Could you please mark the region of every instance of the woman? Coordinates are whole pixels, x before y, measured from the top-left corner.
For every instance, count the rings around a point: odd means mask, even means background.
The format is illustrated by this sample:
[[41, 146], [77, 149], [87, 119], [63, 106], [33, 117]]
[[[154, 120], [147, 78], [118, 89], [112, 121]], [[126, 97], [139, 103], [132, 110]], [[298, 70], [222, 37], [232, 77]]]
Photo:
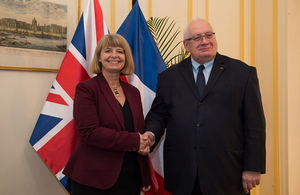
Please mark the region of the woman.
[[143, 140], [141, 135], [144, 131], [145, 126], [141, 100], [138, 89], [127, 83], [119, 79], [119, 75], [129, 75], [134, 73], [134, 64], [130, 48], [127, 42], [122, 36], [115, 34], [110, 34], [102, 37], [97, 46], [90, 69], [92, 73], [97, 74], [97, 76], [86, 81], [79, 83], [76, 88], [74, 103], [74, 121], [77, 134], [77, 145], [66, 166], [63, 173], [71, 179], [71, 194], [74, 195], [85, 194], [83, 195], [95, 194], [99, 195], [106, 194], [112, 195], [117, 194], [139, 195], [141, 190], [146, 191], [150, 190], [151, 180], [147, 156], [139, 154], [143, 148], [149, 150], [148, 140]]

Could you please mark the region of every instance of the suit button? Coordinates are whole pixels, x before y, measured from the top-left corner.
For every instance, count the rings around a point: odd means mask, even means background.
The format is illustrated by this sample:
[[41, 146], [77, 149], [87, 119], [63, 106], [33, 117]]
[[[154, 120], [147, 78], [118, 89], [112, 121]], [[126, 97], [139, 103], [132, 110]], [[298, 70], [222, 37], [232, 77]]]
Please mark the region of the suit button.
[[199, 102], [199, 106], [202, 106], [203, 105], [202, 102]]
[[194, 149], [197, 149], [197, 146], [194, 146]]
[[197, 123], [197, 127], [200, 127], [202, 125], [199, 123]]

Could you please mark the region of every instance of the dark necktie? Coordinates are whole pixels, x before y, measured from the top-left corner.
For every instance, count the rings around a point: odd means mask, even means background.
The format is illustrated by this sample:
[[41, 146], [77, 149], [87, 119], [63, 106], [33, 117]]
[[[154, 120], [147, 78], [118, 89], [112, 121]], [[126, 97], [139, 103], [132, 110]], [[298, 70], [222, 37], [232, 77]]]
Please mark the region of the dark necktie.
[[197, 85], [200, 97], [201, 98], [203, 94], [205, 86], [205, 77], [204, 79], [203, 69], [205, 68], [204, 65], [200, 65], [199, 68], [197, 76]]

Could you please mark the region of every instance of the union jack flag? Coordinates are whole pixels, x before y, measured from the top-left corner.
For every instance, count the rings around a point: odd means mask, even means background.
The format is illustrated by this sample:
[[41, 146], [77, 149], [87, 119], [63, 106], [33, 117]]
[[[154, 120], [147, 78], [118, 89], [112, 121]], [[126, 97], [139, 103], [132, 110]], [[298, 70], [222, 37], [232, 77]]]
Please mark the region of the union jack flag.
[[73, 103], [76, 85], [80, 82], [90, 78], [92, 76], [89, 71], [89, 66], [92, 60], [96, 46], [102, 36], [109, 33], [108, 29], [104, 20], [102, 11], [98, 0], [88, 0], [78, 25], [60, 68], [56, 78], [51, 88], [45, 103], [30, 139], [30, 143], [36, 151], [66, 189], [69, 191], [69, 184], [68, 179], [62, 172], [66, 164], [76, 145], [76, 133], [73, 120]]

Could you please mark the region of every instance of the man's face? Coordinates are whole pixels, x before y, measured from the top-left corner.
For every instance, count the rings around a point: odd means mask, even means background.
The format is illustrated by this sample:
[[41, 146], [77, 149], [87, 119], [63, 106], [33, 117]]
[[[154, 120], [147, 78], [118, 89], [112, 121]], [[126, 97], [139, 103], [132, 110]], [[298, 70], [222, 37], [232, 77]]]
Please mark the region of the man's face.
[[217, 52], [217, 42], [215, 36], [211, 33], [215, 33], [214, 32], [211, 26], [207, 21], [203, 20], [199, 20], [199, 21], [192, 22], [188, 27], [188, 33], [190, 40], [185, 40], [183, 41], [185, 49], [189, 52], [191, 53], [191, 55], [195, 61], [201, 64], [203, 64], [212, 60], [215, 56]]

